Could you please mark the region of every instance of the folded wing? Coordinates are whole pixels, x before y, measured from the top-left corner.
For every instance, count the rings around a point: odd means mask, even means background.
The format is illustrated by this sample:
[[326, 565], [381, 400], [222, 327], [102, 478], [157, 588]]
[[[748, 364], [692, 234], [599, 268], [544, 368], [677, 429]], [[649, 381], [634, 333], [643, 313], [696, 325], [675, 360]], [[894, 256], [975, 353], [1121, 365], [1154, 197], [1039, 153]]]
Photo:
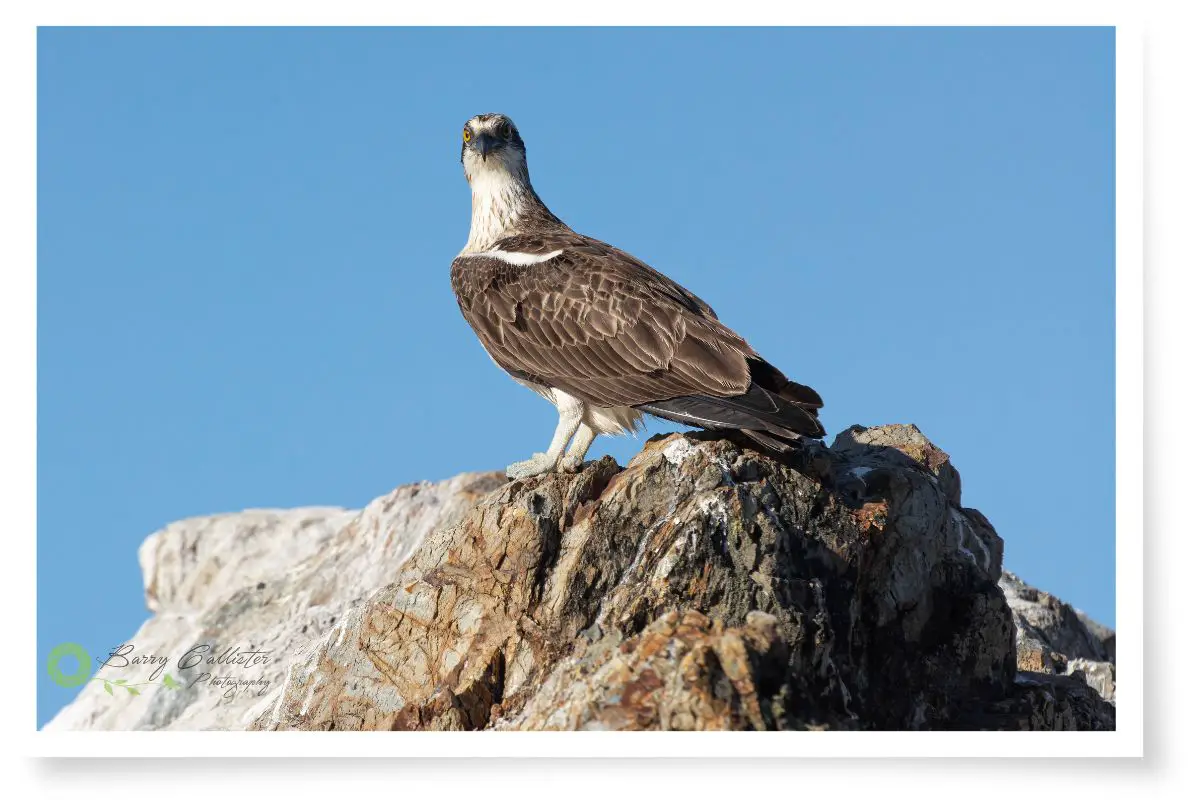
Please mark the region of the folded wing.
[[720, 323], [712, 309], [693, 294], [630, 255], [601, 242], [571, 233], [543, 236], [514, 236], [483, 253], [460, 256], [452, 265], [452, 282], [462, 313], [494, 360], [514, 377], [565, 391], [591, 404], [604, 407], [633, 406], [670, 419], [702, 427], [758, 430], [783, 439], [824, 435], [815, 413], [822, 403], [815, 391], [790, 381], [760, 357], [739, 335]]

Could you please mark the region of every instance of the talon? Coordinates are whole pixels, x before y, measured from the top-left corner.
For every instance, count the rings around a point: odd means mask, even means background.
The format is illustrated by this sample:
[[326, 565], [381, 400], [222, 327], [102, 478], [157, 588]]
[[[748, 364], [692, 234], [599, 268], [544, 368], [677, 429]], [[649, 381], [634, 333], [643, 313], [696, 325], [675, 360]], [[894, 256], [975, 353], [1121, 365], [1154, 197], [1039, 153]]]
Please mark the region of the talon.
[[575, 473], [583, 466], [583, 459], [579, 457], [566, 456], [560, 461], [559, 471], [567, 473]]
[[519, 479], [541, 475], [551, 470], [554, 465], [549, 463], [545, 453], [535, 453], [530, 459], [514, 463], [508, 466], [505, 471], [507, 477], [511, 479]]

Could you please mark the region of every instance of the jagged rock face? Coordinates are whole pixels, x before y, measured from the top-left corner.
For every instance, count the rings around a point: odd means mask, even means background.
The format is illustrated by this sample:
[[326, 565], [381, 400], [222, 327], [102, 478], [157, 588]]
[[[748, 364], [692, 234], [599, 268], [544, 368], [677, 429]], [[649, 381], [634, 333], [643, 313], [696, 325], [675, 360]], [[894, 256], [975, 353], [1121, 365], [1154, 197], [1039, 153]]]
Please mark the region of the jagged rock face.
[[[910, 426], [849, 430], [801, 471], [705, 434], [653, 439], [623, 472], [609, 459], [589, 464], [579, 475], [553, 475], [510, 484], [486, 497], [455, 526], [434, 533], [417, 548], [401, 578], [345, 617], [289, 674], [289, 681], [253, 727], [269, 729], [682, 728], [951, 728], [964, 716], [1017, 693], [1013, 622], [998, 580], [1003, 545], [981, 514], [958, 506], [958, 479], [946, 456]], [[1035, 716], [1027, 707], [1013, 704], [1008, 717]]]
[[[153, 698], [138, 715], [103, 714], [98, 686], [90, 688], [52, 723], [58, 727], [394, 730], [540, 729], [701, 730], [996, 728], [1027, 729], [1112, 728], [1114, 711], [1081, 676], [1097, 671], [1079, 664], [1076, 675], [1019, 672], [1015, 622], [1025, 621], [1001, 586], [1002, 541], [980, 513], [960, 506], [960, 479], [947, 457], [912, 426], [850, 429], [791, 466], [706, 433], [655, 438], [622, 470], [609, 458], [587, 464], [581, 472], [506, 483], [497, 475], [467, 475], [436, 485], [402, 487], [359, 513], [323, 510], [320, 523], [276, 525], [281, 564], [253, 554], [212, 566], [202, 555], [225, 545], [202, 541], [219, 526], [194, 524], [143, 550], [148, 599], [160, 613], [146, 625], [184, 639], [252, 640], [282, 656], [270, 675], [272, 690], [253, 703], [222, 706], [183, 692]], [[241, 573], [258, 582], [232, 588]], [[247, 553], [272, 552], [255, 542]]]

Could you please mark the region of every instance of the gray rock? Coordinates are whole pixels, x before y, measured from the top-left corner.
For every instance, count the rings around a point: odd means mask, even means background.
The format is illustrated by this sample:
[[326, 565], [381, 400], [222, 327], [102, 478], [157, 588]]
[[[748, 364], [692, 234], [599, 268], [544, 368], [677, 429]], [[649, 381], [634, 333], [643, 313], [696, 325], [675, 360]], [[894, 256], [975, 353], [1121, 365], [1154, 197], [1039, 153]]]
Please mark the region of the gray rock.
[[1028, 585], [1011, 573], [1005, 571], [998, 582], [1019, 623], [1018, 636], [1023, 636], [1036, 641], [1037, 645], [1070, 659], [1082, 658], [1099, 661], [1110, 660], [1103, 637], [1111, 637], [1115, 661], [1115, 634], [1077, 613], [1070, 605], [1047, 593]]
[[1116, 681], [1115, 664], [1110, 662], [1100, 662], [1084, 659], [1073, 659], [1067, 663], [1066, 675], [1081, 675], [1089, 686], [1093, 688], [1103, 699], [1110, 703], [1115, 704], [1116, 694]]
[[1109, 703], [1115, 703], [1115, 667], [1116, 643], [1115, 632], [1089, 619], [1058, 598], [1027, 584], [1006, 570], [999, 582], [1012, 613], [1016, 630], [1017, 665], [1020, 670], [1051, 675], [1079, 675]]
[[255, 510], [188, 519], [173, 523], [148, 537], [139, 549], [147, 606], [152, 612], [196, 612], [234, 589], [268, 579], [322, 551], [327, 544], [358, 512], [343, 509], [318, 507], [287, 510]]

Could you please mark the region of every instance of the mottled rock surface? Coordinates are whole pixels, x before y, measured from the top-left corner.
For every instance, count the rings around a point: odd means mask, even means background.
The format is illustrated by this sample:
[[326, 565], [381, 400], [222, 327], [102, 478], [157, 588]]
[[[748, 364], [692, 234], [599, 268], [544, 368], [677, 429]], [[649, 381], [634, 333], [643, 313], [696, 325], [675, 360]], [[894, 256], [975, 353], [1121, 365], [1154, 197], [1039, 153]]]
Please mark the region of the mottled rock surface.
[[781, 725], [789, 656], [773, 615], [750, 611], [743, 626], [730, 628], [694, 610], [667, 612], [628, 640], [614, 634], [587, 648], [579, 658], [564, 660], [547, 681], [512, 719], [498, 721], [497, 728], [535, 730], [771, 730]]
[[[1043, 632], [1047, 661], [1063, 668], [1030, 670], [1018, 646], [1020, 626], [1040, 626], [1022, 603], [1051, 607], [1001, 575], [1003, 542], [980, 512], [961, 507], [961, 480], [948, 457], [911, 425], [848, 429], [828, 448], [817, 445], [790, 465], [706, 433], [656, 437], [623, 470], [609, 458], [587, 464], [579, 473], [505, 482], [497, 475], [465, 475], [440, 484], [403, 487], [360, 513], [313, 509], [254, 533], [247, 551], [212, 560], [238, 536], [210, 532], [260, 522], [191, 521], [170, 527], [142, 550], [154, 630], [171, 631], [173, 647], [192, 639], [252, 641], [279, 654], [268, 692], [222, 705], [210, 693], [164, 692], [124, 714], [93, 686], [50, 725], [68, 728], [245, 728], [264, 730], [544, 730], [1101, 729], [1113, 727], [1115, 711], [1103, 698], [1107, 646], [1093, 628], [1075, 643], [1074, 628]], [[295, 556], [271, 560], [273, 547]]]

